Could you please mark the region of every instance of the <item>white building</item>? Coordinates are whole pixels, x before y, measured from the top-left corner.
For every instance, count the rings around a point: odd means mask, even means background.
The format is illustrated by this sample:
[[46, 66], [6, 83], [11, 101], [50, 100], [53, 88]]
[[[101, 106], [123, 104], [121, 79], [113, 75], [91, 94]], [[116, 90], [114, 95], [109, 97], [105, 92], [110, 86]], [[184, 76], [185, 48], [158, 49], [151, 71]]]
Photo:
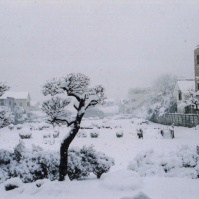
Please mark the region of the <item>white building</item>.
[[29, 93], [27, 92], [20, 92], [6, 91], [0, 98], [0, 104], [1, 106], [5, 106], [10, 107], [11, 110], [13, 110], [15, 106], [21, 106], [25, 109], [26, 113], [30, 113], [30, 103], [31, 99]]
[[184, 102], [186, 101], [184, 100], [188, 100], [190, 92], [191, 91], [195, 91], [195, 80], [193, 79], [180, 79], [182, 80], [177, 80], [173, 93], [174, 98], [175, 97], [177, 104], [177, 112], [180, 113], [185, 113], [185, 109], [186, 105]]

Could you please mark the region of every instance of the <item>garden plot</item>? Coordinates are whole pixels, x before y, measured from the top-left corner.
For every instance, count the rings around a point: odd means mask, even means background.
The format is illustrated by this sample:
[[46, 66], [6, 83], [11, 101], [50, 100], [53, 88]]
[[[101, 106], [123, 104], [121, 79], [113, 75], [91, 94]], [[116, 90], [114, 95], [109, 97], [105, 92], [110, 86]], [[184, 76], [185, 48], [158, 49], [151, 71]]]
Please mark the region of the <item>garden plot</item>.
[[[120, 128], [98, 128], [95, 126], [91, 129], [79, 129], [88, 136], [77, 136], [70, 147], [80, 147], [93, 145], [96, 150], [104, 153], [114, 159], [115, 165], [111, 167], [110, 171], [98, 179], [93, 174], [83, 180], [77, 180], [71, 181], [68, 179], [64, 182], [41, 180], [42, 185], [38, 188], [36, 182], [24, 184], [19, 182], [19, 179], [14, 182], [19, 184], [19, 188], [9, 191], [5, 191], [4, 183], [0, 184], [0, 191], [4, 198], [18, 198], [22, 199], [29, 198], [53, 198], [56, 196], [59, 198], [81, 199], [106, 198], [110, 199], [133, 198], [140, 195], [144, 195], [149, 198], [154, 199], [172, 199], [176, 198], [187, 199], [198, 199], [199, 192], [198, 185], [199, 180], [197, 177], [197, 157], [196, 146], [199, 145], [199, 131], [194, 128], [174, 127], [175, 139], [166, 139], [161, 136], [160, 129], [165, 129], [168, 127], [157, 124], [150, 123], [148, 124], [144, 123], [140, 124], [140, 119], [130, 119], [120, 119], [97, 120], [84, 120], [83, 125], [93, 126], [93, 123], [100, 126], [104, 124], [110, 124], [110, 126], [120, 126]], [[40, 130], [36, 129], [31, 131], [32, 135], [30, 139], [22, 139], [27, 148], [31, 148], [33, 144], [38, 145], [47, 151], [58, 152], [62, 137], [69, 129], [63, 126], [59, 128], [60, 135], [56, 138], [53, 137], [54, 130], [52, 127]], [[26, 132], [30, 132], [30, 124], [24, 124], [21, 130], [5, 128], [1, 129], [0, 134], [0, 149], [13, 150], [20, 140], [19, 134], [21, 131]], [[136, 129], [143, 128], [143, 139], [138, 139]], [[91, 137], [90, 135], [95, 129], [99, 133], [98, 137]], [[190, 159], [188, 155], [183, 157], [183, 154], [195, 154], [194, 158]], [[118, 137], [116, 136], [117, 132], [122, 132], [124, 136]], [[172, 159], [175, 159], [177, 163], [172, 166]], [[53, 142], [45, 142], [45, 139], [53, 140]], [[145, 159], [143, 153], [148, 153]], [[171, 172], [164, 172], [169, 168]], [[45, 135], [51, 135], [47, 138], [44, 138]], [[142, 160], [139, 161], [139, 156]]]

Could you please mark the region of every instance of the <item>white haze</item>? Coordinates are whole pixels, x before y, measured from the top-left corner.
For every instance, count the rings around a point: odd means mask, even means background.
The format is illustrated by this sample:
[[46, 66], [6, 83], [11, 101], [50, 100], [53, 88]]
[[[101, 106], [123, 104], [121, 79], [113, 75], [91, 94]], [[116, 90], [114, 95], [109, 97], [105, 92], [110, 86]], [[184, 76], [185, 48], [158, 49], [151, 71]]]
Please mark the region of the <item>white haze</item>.
[[41, 92], [41, 86], [45, 81], [54, 77], [60, 77], [72, 72], [80, 72], [86, 74], [91, 78], [93, 85], [98, 84], [104, 85], [107, 91], [107, 96], [117, 98], [121, 96], [126, 97], [129, 88], [140, 87], [149, 87], [155, 78], [164, 73], [169, 73], [180, 76], [193, 77], [194, 68], [193, 55], [193, 51], [199, 43], [199, 1], [150, 1], [150, 3], [146, 1], [78, 1], [71, 0], [55, 1], [16, 1], [8, 1], [0, 1], [0, 81], [6, 82], [11, 86], [11, 90], [18, 91], [29, 91], [34, 100], [38, 100], [43, 99]]

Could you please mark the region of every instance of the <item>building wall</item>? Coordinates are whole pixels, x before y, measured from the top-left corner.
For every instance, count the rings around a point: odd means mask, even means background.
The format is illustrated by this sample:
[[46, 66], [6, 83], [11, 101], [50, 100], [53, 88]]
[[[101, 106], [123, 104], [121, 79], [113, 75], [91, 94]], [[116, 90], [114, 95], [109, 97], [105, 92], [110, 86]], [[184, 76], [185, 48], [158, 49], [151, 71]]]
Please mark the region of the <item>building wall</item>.
[[15, 99], [15, 104], [18, 106], [22, 106], [26, 111], [28, 114], [30, 111], [30, 100], [26, 99]]
[[198, 86], [199, 82], [199, 48], [196, 48], [194, 51], [194, 58], [195, 72], [195, 91], [197, 92], [199, 90]]
[[6, 106], [10, 108], [12, 111], [14, 108], [14, 106], [21, 106], [25, 109], [26, 113], [30, 113], [31, 109], [30, 111], [30, 101], [31, 99], [29, 95], [28, 94], [28, 98], [26, 99], [19, 99], [9, 98], [9, 97], [5, 99], [0, 99], [0, 106]]

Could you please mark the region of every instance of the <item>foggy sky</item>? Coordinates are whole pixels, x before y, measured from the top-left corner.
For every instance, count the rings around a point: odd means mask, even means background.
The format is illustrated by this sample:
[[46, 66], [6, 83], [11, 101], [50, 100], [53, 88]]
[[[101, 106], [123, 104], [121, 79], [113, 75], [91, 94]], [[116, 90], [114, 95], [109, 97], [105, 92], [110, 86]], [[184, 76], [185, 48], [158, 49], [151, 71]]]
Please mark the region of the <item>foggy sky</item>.
[[0, 81], [7, 82], [13, 91], [29, 91], [33, 100], [38, 100], [43, 99], [41, 92], [41, 86], [48, 80], [54, 77], [61, 77], [72, 72], [80, 72], [86, 74], [91, 78], [93, 85], [100, 84], [104, 85], [108, 97], [126, 97], [129, 88], [140, 87], [149, 87], [155, 78], [162, 74], [167, 73], [180, 76], [193, 77], [194, 73], [193, 51], [199, 43], [199, 1], [149, 1], [119, 1], [76, 1], [72, 0], [54, 1], [10, 1], [0, 1]]

